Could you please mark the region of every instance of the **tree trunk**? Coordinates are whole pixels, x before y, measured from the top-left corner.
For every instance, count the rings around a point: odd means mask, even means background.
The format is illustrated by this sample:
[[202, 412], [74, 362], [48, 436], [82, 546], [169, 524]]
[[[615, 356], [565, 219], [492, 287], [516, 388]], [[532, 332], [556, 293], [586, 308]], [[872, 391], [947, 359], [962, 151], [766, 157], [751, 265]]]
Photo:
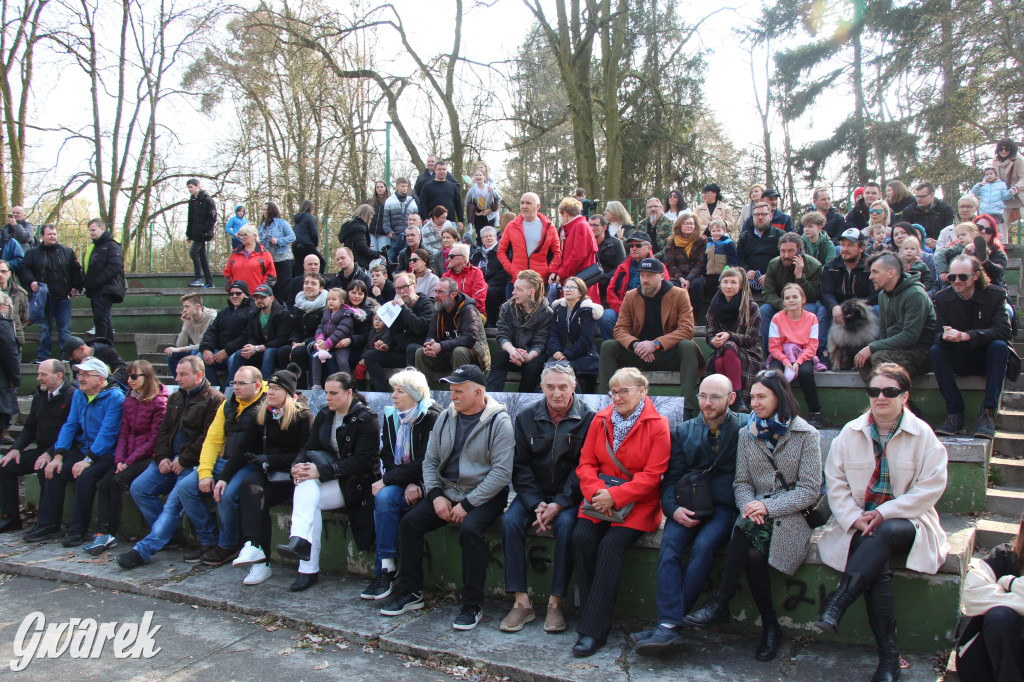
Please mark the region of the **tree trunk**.
[[866, 109], [864, 93], [863, 76], [863, 59], [861, 38], [863, 23], [859, 21], [853, 28], [851, 39], [853, 46], [853, 81], [855, 104], [855, 142], [854, 159], [857, 181], [861, 187], [870, 180], [868, 172], [868, 146], [865, 113]]

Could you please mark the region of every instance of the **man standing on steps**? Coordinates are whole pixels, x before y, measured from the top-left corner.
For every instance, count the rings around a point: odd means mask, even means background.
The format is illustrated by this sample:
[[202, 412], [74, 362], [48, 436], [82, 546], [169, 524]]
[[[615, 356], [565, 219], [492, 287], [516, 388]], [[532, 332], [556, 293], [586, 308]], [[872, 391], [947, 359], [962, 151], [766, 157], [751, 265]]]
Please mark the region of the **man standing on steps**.
[[417, 199], [417, 207], [422, 220], [426, 221], [435, 207], [444, 206], [448, 212], [448, 216], [457, 216], [457, 225], [460, 235], [463, 231], [464, 212], [461, 191], [457, 181], [453, 182], [449, 180], [448, 165], [446, 161], [438, 160], [435, 165], [434, 176], [432, 180], [423, 183], [418, 192]]
[[121, 246], [106, 227], [105, 223], [97, 218], [88, 223], [88, 231], [91, 242], [86, 251], [83, 283], [86, 295], [91, 301], [94, 323], [94, 332], [97, 337], [114, 338], [114, 330], [111, 317], [113, 304], [123, 302], [127, 289], [124, 271], [124, 258]]
[[400, 570], [394, 595], [381, 610], [381, 616], [396, 616], [422, 607], [424, 535], [451, 523], [459, 523], [463, 584], [461, 609], [453, 624], [455, 630], [472, 630], [481, 619], [487, 566], [489, 554], [486, 531], [505, 509], [514, 464], [514, 438], [511, 420], [505, 406], [486, 394], [484, 373], [475, 365], [461, 365], [443, 381], [451, 385], [451, 404], [437, 419], [429, 439], [422, 469], [425, 498], [401, 518], [399, 533]]
[[995, 435], [994, 413], [998, 405], [1003, 386], [1010, 349], [1011, 331], [1004, 290], [991, 284], [979, 261], [971, 256], [959, 255], [951, 262], [949, 270], [950, 287], [945, 288], [935, 295], [935, 342], [929, 353], [936, 379], [947, 406], [947, 420], [934, 431], [941, 435], [955, 435], [963, 430], [965, 425], [964, 402], [956, 383], [956, 376], [978, 375], [986, 377], [986, 390], [974, 433], [975, 437], [993, 439]]
[[[427, 157], [426, 168], [417, 178], [413, 190], [413, 195], [417, 203], [417, 208], [420, 213], [424, 214], [422, 218], [424, 221], [429, 213], [430, 209], [424, 211], [420, 202], [420, 195], [425, 184], [431, 182], [436, 178], [436, 166], [438, 159], [437, 154], [432, 154]], [[458, 188], [458, 180], [451, 173], [446, 173], [446, 180]]]
[[252, 307], [252, 301], [249, 297], [249, 289], [246, 282], [237, 280], [228, 287], [229, 302], [217, 315], [204, 334], [199, 348], [205, 367], [206, 378], [212, 383], [218, 383], [217, 371], [224, 370], [227, 378], [221, 389], [226, 391], [227, 385], [231, 380], [232, 375], [228, 373], [228, 359], [245, 344], [246, 331], [248, 327], [248, 317]]
[[92, 538], [88, 533], [97, 484], [114, 465], [114, 454], [120, 430], [124, 394], [118, 387], [108, 384], [109, 368], [97, 358], [90, 357], [74, 367], [78, 370], [79, 390], [73, 393], [67, 421], [63, 424], [54, 447], [53, 459], [46, 465], [45, 472], [48, 479], [40, 500], [37, 526], [23, 536], [26, 542], [38, 542], [60, 536], [64, 505], [66, 483], [75, 482], [74, 515], [63, 541], [64, 547], [77, 547]]
[[372, 390], [381, 392], [389, 390], [388, 382], [383, 368], [403, 368], [408, 366], [407, 357], [407, 347], [418, 346], [425, 339], [433, 314], [433, 298], [416, 295], [416, 278], [412, 273], [400, 272], [394, 276], [396, 298], [383, 306], [401, 306], [401, 311], [390, 327], [391, 334], [394, 341], [393, 348], [380, 340], [375, 341], [374, 346], [364, 351], [363, 358]]
[[201, 189], [199, 179], [192, 178], [187, 181], [187, 187], [189, 194], [186, 239], [191, 245], [189, 253], [193, 263], [195, 279], [188, 286], [214, 288], [208, 257], [207, 243], [213, 238], [217, 216], [216, 203]]
[[42, 226], [42, 242], [39, 246], [29, 249], [17, 270], [19, 281], [33, 293], [38, 292], [41, 285], [45, 285], [47, 292], [44, 321], [39, 322], [39, 341], [35, 361], [38, 365], [52, 355], [52, 333], [51, 321], [56, 323], [59, 346], [62, 350], [70, 338], [72, 304], [71, 300], [82, 288], [83, 270], [72, 248], [58, 243], [58, 233], [55, 225], [47, 224]]
[[53, 359], [47, 359], [40, 363], [37, 374], [39, 386], [33, 397], [29, 413], [22, 430], [9, 451], [0, 460], [0, 533], [22, 530], [19, 506], [18, 480], [22, 476], [38, 472], [41, 490], [46, 483], [43, 471], [52, 459], [53, 448], [62, 427], [68, 416], [74, 389], [66, 377], [63, 363]]

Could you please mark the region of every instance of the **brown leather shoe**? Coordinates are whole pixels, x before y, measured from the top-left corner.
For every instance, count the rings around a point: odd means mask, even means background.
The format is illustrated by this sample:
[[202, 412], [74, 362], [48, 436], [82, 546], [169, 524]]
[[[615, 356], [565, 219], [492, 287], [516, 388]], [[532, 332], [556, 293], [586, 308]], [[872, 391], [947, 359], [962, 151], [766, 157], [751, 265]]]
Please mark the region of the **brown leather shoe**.
[[544, 624], [544, 631], [548, 633], [559, 633], [563, 632], [567, 629], [567, 625], [561, 605], [549, 603], [547, 607], [547, 611]]
[[220, 566], [231, 561], [238, 556], [239, 552], [237, 548], [232, 550], [226, 549], [217, 545], [202, 555], [201, 560], [204, 565], [215, 566]]
[[183, 554], [183, 560], [187, 563], [198, 563], [202, 560], [202, 555], [214, 548], [214, 546], [207, 546], [203, 545], [198, 548], [190, 549]]
[[502, 621], [499, 629], [503, 632], [513, 633], [522, 630], [525, 624], [533, 621], [536, 617], [532, 604], [529, 608], [523, 606], [516, 602], [509, 613]]

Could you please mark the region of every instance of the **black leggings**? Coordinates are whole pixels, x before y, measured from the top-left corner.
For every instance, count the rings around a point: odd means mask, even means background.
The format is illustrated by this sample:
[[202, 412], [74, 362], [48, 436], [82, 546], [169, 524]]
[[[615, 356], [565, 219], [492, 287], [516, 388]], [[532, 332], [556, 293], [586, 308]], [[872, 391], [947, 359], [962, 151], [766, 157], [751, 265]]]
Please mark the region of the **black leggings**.
[[894, 555], [904, 555], [909, 553], [916, 535], [916, 530], [912, 522], [906, 519], [889, 519], [882, 522], [869, 537], [857, 530], [852, 539], [845, 573], [858, 573], [864, 576], [868, 581], [873, 582], [882, 576], [891, 575], [890, 560]]
[[[812, 360], [800, 363], [797, 376], [794, 381], [800, 386], [805, 398], [810, 412], [816, 413], [821, 411], [821, 407], [814, 376], [814, 364]], [[784, 370], [783, 364], [778, 360], [773, 358], [770, 363], [770, 368], [782, 371]]]
[[270, 511], [272, 507], [291, 502], [295, 487], [292, 481], [281, 483], [271, 484], [262, 470], [257, 469], [246, 476], [241, 485], [239, 503], [240, 527], [242, 539], [260, 547], [269, 559], [271, 548], [272, 521]]
[[768, 558], [751, 544], [747, 536], [737, 528], [734, 528], [727, 552], [725, 567], [718, 592], [721, 597], [730, 600], [737, 590], [741, 572], [745, 567], [750, 590], [764, 624], [776, 619], [771, 593]]
[[998, 606], [992, 608], [984, 615], [979, 617], [983, 619], [981, 634], [962, 655], [957, 653], [957, 671], [962, 682], [1019, 682], [1022, 678], [1022, 662], [1024, 650], [1024, 640], [1022, 640], [1022, 617], [1010, 607]]

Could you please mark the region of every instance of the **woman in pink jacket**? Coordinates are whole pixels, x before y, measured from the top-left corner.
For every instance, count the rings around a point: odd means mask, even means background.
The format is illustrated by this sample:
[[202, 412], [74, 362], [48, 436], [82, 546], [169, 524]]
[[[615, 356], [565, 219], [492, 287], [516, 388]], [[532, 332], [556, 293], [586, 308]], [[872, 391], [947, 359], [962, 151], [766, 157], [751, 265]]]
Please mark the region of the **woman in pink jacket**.
[[94, 539], [83, 548], [92, 555], [98, 555], [117, 546], [116, 534], [119, 527], [125, 497], [132, 483], [152, 462], [158, 432], [164, 418], [168, 395], [167, 388], [160, 383], [151, 364], [145, 360], [138, 360], [127, 363], [128, 384], [131, 390], [123, 403], [121, 428], [114, 456], [115, 464], [98, 483], [97, 533]]
[[[587, 218], [582, 215], [582, 203], [573, 197], [565, 197], [559, 205], [558, 210], [564, 234], [561, 263], [551, 271], [551, 279], [557, 278], [562, 283], [570, 277], [577, 276], [581, 271], [597, 262], [597, 244]], [[587, 292], [592, 301], [600, 301], [600, 293], [597, 282]]]

